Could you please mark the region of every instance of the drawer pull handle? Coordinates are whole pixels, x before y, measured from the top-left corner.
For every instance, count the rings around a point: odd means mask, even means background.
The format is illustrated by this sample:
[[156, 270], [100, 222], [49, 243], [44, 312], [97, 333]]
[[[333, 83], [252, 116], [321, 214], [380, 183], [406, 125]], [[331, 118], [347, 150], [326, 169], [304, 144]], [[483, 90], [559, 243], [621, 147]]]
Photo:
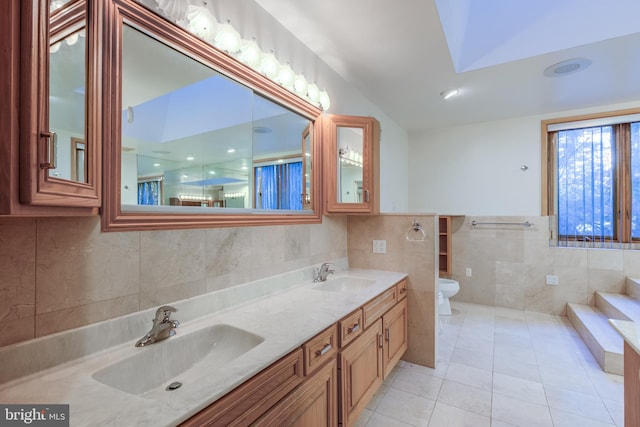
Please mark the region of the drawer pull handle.
[[400, 292], [401, 294], [406, 292], [407, 290], [407, 289], [403, 287], [404, 288], [400, 288]]
[[385, 337], [386, 341], [389, 341], [390, 339], [390, 330], [388, 327], [385, 331]]
[[383, 348], [384, 346], [384, 338], [382, 334], [379, 334], [378, 337], [378, 343], [380, 348]]
[[347, 329], [348, 333], [353, 333], [359, 330], [360, 329], [360, 325], [356, 323], [351, 327]]
[[332, 349], [332, 345], [330, 344], [325, 344], [325, 346], [320, 350], [316, 350], [315, 354], [317, 355], [315, 356], [322, 356]]

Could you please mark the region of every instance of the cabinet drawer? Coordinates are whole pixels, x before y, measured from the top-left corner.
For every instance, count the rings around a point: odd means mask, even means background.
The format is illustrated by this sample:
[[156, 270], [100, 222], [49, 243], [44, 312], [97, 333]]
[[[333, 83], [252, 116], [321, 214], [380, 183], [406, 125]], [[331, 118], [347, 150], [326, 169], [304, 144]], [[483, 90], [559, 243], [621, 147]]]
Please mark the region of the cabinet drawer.
[[316, 369], [320, 367], [324, 362], [329, 360], [335, 356], [338, 346], [338, 340], [337, 325], [335, 324], [330, 327], [306, 342], [303, 346], [305, 375], [308, 375]]
[[350, 342], [361, 334], [364, 328], [363, 323], [363, 318], [362, 309], [358, 309], [349, 315], [338, 322], [339, 338], [340, 346], [341, 348], [345, 346]]
[[397, 290], [396, 286], [394, 286], [363, 306], [363, 316], [364, 328], [366, 329], [378, 319], [396, 303], [397, 299]]
[[233, 426], [248, 425], [254, 421], [297, 386], [302, 383], [303, 377], [302, 369], [303, 361], [303, 355], [300, 348], [281, 359], [223, 397], [181, 424], [182, 427], [223, 426]]
[[397, 293], [397, 297], [398, 301], [399, 301], [406, 297], [407, 293], [408, 279], [405, 278], [400, 282], [396, 285]]

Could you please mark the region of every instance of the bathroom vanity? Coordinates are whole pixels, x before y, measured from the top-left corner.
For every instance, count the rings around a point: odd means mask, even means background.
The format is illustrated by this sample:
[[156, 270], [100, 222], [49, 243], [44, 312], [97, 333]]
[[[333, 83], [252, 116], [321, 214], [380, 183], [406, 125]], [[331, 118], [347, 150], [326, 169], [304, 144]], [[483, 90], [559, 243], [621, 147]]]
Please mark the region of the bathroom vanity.
[[382, 382], [407, 349], [407, 274], [374, 270], [352, 269], [329, 277], [326, 282], [312, 283], [308, 273], [297, 271], [171, 304], [179, 310], [171, 316], [181, 322], [174, 337], [143, 347], [134, 347], [136, 340], [148, 330], [154, 309], [0, 349], [0, 365], [16, 368], [0, 373], [0, 400], [4, 403], [69, 404], [71, 424], [75, 426], [110, 425], [245, 425], [249, 423], [260, 425], [352, 425]]

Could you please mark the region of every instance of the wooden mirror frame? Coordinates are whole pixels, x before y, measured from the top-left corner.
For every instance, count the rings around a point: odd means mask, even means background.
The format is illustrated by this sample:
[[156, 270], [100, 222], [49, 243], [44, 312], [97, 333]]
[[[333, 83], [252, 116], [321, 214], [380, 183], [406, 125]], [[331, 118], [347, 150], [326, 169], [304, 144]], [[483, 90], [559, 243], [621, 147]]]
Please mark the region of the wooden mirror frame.
[[321, 186], [321, 168], [317, 166], [313, 170], [311, 202], [314, 210], [304, 210], [299, 213], [285, 212], [264, 213], [248, 209], [246, 213], [195, 213], [143, 212], [123, 211], [121, 205], [121, 106], [122, 30], [125, 23], [147, 34], [158, 37], [175, 49], [209, 66], [215, 70], [243, 84], [272, 101], [285, 107], [310, 120], [313, 124], [313, 156], [315, 165], [321, 164], [321, 110], [268, 79], [264, 76], [183, 29], [132, 0], [107, 0], [98, 2], [104, 9], [104, 49], [102, 58], [104, 77], [104, 124], [103, 177], [104, 181], [102, 219], [102, 231], [126, 231], [244, 226], [320, 223], [322, 219]]

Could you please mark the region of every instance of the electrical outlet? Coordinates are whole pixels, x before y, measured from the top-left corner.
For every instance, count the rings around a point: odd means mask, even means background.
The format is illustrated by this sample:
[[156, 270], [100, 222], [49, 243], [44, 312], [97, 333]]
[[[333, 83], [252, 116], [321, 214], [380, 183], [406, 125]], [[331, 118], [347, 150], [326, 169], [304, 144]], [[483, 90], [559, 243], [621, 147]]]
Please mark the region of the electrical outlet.
[[386, 240], [373, 240], [373, 253], [377, 253], [382, 254], [386, 253]]
[[554, 275], [546, 275], [546, 285], [551, 285], [556, 286], [559, 284], [558, 280], [558, 276]]
[[465, 269], [465, 273], [466, 277], [472, 277], [472, 269], [468, 267]]

